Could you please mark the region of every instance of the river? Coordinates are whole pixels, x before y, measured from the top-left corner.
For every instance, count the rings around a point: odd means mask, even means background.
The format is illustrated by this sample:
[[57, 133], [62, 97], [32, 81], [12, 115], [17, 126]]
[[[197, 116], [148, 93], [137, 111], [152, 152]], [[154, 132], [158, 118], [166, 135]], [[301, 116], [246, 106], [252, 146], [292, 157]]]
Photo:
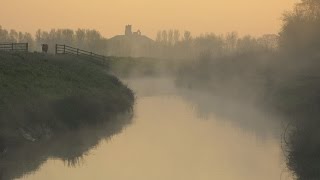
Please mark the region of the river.
[[[203, 113], [200, 106], [192, 98], [188, 98], [190, 94], [178, 92], [172, 80], [164, 78], [146, 78], [140, 79], [123, 80], [136, 92], [136, 100], [134, 111], [133, 123], [125, 128], [122, 132], [107, 140], [101, 141], [99, 145], [88, 152], [77, 165], [71, 167], [59, 159], [49, 159], [35, 172], [22, 176], [20, 180], [61, 180], [66, 179], [86, 180], [90, 179], [99, 180], [111, 179], [116, 180], [215, 180], [266, 180], [291, 179], [286, 167], [280, 144], [280, 135], [277, 131], [282, 129], [276, 123], [264, 122], [266, 118], [258, 112], [253, 116], [248, 116], [253, 110], [248, 113], [236, 112], [232, 109], [216, 113]], [[229, 112], [235, 116], [224, 116]], [[229, 106], [225, 104], [219, 108]]]

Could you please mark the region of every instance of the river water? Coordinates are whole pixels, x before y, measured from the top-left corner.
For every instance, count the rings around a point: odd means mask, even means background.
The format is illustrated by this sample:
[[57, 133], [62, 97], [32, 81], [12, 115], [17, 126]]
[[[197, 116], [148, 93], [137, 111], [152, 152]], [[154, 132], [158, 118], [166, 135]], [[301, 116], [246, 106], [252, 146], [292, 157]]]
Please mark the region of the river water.
[[[172, 80], [163, 78], [145, 78], [147, 79], [124, 80], [136, 93], [136, 101], [134, 111], [133, 123], [121, 132], [110, 139], [102, 141], [96, 148], [90, 150], [84, 158], [75, 166], [69, 167], [63, 161], [56, 159], [49, 159], [35, 172], [24, 176], [19, 179], [28, 180], [62, 180], [66, 179], [85, 180], [91, 179], [100, 180], [110, 179], [115, 180], [215, 180], [266, 180], [291, 179], [287, 171], [280, 144], [280, 135], [277, 123], [263, 122], [267, 120], [262, 113], [253, 112], [252, 108], [246, 109], [241, 106], [230, 106], [226, 103], [222, 106], [218, 106], [225, 111], [210, 112], [210, 105], [205, 104], [206, 110], [202, 110], [199, 101], [194, 100], [189, 93], [183, 93], [176, 89]], [[203, 97], [201, 102], [209, 98]], [[234, 115], [228, 117], [228, 112]], [[212, 103], [211, 107], [218, 107]], [[239, 112], [240, 107], [244, 109]], [[224, 107], [233, 107], [228, 109]]]

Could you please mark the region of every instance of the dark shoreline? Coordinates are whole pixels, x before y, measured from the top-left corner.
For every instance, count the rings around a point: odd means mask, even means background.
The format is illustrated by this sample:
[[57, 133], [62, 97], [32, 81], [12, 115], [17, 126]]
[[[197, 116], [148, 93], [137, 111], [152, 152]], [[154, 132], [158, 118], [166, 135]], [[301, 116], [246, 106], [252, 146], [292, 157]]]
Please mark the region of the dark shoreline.
[[[10, 179], [20, 177], [24, 174], [36, 170], [48, 157], [58, 157], [73, 165], [84, 154], [97, 145], [100, 140], [121, 132], [122, 128], [131, 123], [134, 95], [132, 91], [124, 85], [115, 77], [109, 74], [107, 68], [74, 56], [58, 56], [46, 54], [34, 53], [20, 54], [0, 53], [0, 179]], [[127, 117], [118, 117], [125, 113]]]

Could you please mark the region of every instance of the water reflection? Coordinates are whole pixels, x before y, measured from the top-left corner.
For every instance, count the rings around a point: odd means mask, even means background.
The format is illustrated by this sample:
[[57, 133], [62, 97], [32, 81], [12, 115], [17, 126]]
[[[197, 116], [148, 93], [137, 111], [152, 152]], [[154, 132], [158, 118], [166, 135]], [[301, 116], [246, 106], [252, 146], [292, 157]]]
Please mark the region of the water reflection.
[[253, 133], [263, 139], [268, 138], [268, 136], [272, 136], [275, 138], [280, 138], [283, 128], [281, 124], [285, 122], [280, 117], [273, 113], [267, 111], [258, 106], [252, 104], [248, 104], [224, 97], [214, 96], [205, 92], [200, 93], [190, 90], [180, 90], [182, 97], [193, 105], [197, 111], [197, 115], [200, 117], [205, 118], [208, 116], [213, 115], [217, 117], [216, 119], [225, 121], [229, 122], [242, 129], [249, 132]]
[[136, 91], [139, 97], [162, 96], [178, 96], [183, 98], [190, 106], [194, 107], [195, 112], [200, 119], [205, 119], [209, 120], [212, 115], [216, 116], [215, 120], [220, 120], [225, 122], [229, 122], [246, 131], [253, 133], [260, 138], [266, 138], [269, 136], [273, 136], [273, 138], [280, 138], [283, 129], [282, 124], [282, 119], [271, 112], [249, 103], [236, 101], [227, 97], [214, 96], [212, 93], [196, 90], [192, 90], [176, 86], [176, 84], [173, 79], [166, 77], [162, 77], [160, 78], [145, 78], [131, 79], [127, 80], [128, 85]]
[[[91, 179], [102, 180], [107, 179], [128, 180], [161, 180], [165, 179], [172, 180], [207, 180], [211, 179], [232, 180], [260, 180], [281, 179], [290, 179], [288, 175], [283, 173], [285, 167], [278, 139], [273, 136], [266, 136], [262, 142], [260, 137], [227, 119], [208, 114], [205, 120], [200, 117], [190, 101], [172, 92], [170, 87], [163, 88], [145, 84], [145, 82], [135, 83], [130, 80], [130, 86], [137, 91], [140, 85], [147, 88], [136, 93], [138, 97], [135, 107], [134, 123], [121, 133], [113, 137], [110, 141], [101, 143], [96, 149], [90, 151], [80, 166], [69, 168], [62, 162], [54, 158], [47, 161], [40, 170], [33, 174], [20, 178], [27, 180], [37, 180], [46, 179], [50, 180], [63, 179], [75, 179], [80, 180]], [[152, 80], [154, 84], [160, 83]], [[156, 89], [159, 93], [155, 95]]]
[[118, 117], [114, 117], [115, 121], [109, 121], [103, 124], [99, 124], [99, 127], [83, 127], [76, 131], [60, 134], [49, 140], [45, 140], [37, 142], [26, 142], [12, 147], [0, 156], [0, 180], [14, 179], [35, 171], [39, 169], [39, 167], [49, 159], [59, 159], [63, 161], [66, 166], [75, 166], [79, 163], [89, 150], [97, 146], [102, 139], [109, 138], [113, 135], [120, 132], [127, 124], [131, 123], [132, 113], [129, 112]]

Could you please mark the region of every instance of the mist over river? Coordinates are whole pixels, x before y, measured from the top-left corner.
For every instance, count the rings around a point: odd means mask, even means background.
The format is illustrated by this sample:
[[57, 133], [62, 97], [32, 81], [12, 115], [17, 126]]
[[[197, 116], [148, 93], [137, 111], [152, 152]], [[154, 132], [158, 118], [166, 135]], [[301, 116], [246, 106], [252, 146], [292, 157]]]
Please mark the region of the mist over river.
[[[122, 80], [136, 93], [136, 100], [134, 111], [133, 123], [125, 128], [121, 133], [115, 135], [109, 139], [101, 142], [98, 146], [92, 149], [74, 166], [68, 166], [63, 161], [56, 159], [49, 159], [36, 172], [26, 175], [19, 179], [28, 180], [55, 180], [70, 179], [85, 180], [89, 179], [102, 180], [108, 179], [119, 180], [210, 180], [214, 179], [221, 180], [263, 180], [292, 179], [287, 171], [283, 152], [281, 148], [281, 121], [274, 121], [274, 117], [268, 116], [253, 107], [245, 107], [245, 105], [237, 104], [229, 100], [225, 102], [220, 101], [212, 104], [202, 104], [213, 100], [217, 98], [204, 97], [201, 93], [187, 91], [176, 88], [173, 80], [169, 78], [138, 78]], [[201, 98], [196, 101], [196, 95]]]

